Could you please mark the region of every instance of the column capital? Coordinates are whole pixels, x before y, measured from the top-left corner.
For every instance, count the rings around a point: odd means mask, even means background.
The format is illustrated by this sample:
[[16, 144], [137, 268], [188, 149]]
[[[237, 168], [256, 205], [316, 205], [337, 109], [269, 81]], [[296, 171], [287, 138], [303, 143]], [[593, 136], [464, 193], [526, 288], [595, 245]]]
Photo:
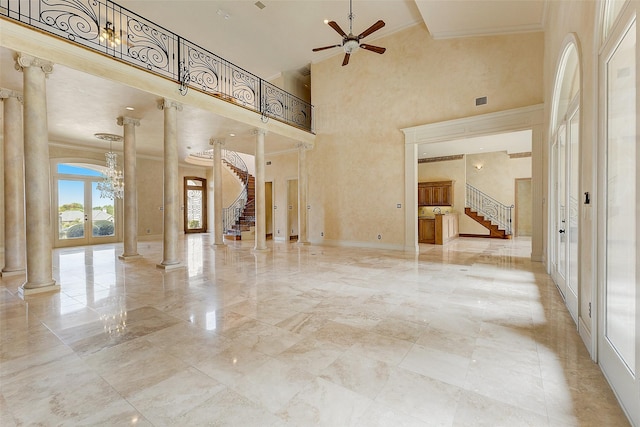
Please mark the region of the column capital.
[[225, 145], [226, 141], [224, 138], [210, 138], [209, 143], [209, 145], [214, 146], [218, 145], [221, 147]]
[[9, 89], [4, 88], [0, 88], [0, 100], [3, 100], [9, 98], [17, 98], [19, 102], [23, 103], [23, 93], [19, 92]]
[[34, 67], [41, 68], [45, 75], [46, 76], [53, 72], [53, 63], [21, 52], [17, 54], [15, 59], [16, 63], [15, 66], [16, 70], [21, 71], [27, 67]]
[[252, 131], [253, 136], [254, 135], [266, 135], [267, 133], [267, 129], [257, 128]]
[[177, 101], [166, 98], [165, 98], [158, 100], [158, 109], [162, 110], [171, 108], [175, 108], [178, 111], [182, 111], [183, 107], [183, 105]]
[[128, 125], [139, 126], [140, 124], [140, 120], [138, 119], [133, 118], [124, 116], [121, 116], [117, 118], [117, 123], [119, 126]]
[[296, 144], [296, 148], [297, 148], [300, 150], [310, 150], [314, 148], [314, 144], [313, 143], [299, 142]]

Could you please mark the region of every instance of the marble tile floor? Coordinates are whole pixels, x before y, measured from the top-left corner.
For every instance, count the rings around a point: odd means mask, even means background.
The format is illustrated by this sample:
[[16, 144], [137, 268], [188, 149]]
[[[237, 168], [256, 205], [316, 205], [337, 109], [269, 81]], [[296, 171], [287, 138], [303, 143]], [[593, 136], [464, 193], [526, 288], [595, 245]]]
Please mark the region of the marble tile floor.
[[187, 235], [180, 240], [185, 269], [165, 272], [155, 267], [162, 257], [162, 242], [139, 242], [140, 260], [124, 263], [117, 259], [123, 248], [117, 244], [54, 250], [54, 276], [62, 292], [19, 299], [16, 292], [24, 277], [0, 278], [0, 426], [20, 425], [287, 426], [623, 426], [629, 424], [597, 365], [592, 363], [556, 288], [541, 264], [529, 261], [529, 240], [459, 239], [443, 247], [424, 245], [419, 255], [396, 251], [299, 245], [269, 241], [269, 253], [252, 253], [252, 242], [231, 242], [223, 248], [211, 249], [209, 235]]

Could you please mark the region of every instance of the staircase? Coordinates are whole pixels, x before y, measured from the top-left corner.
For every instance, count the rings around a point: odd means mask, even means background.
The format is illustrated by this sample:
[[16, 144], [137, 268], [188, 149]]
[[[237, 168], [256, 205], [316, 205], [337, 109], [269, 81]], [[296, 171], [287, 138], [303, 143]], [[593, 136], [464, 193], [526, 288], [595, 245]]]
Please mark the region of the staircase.
[[501, 203], [467, 183], [465, 214], [489, 230], [491, 238], [511, 239], [512, 235], [512, 211], [514, 205], [508, 206]]
[[245, 164], [239, 156], [234, 151], [224, 150], [222, 161], [239, 179], [243, 185], [243, 189], [240, 194], [232, 204], [227, 208], [223, 208], [223, 230], [224, 238], [234, 240], [251, 239], [255, 238], [255, 177], [249, 174]]

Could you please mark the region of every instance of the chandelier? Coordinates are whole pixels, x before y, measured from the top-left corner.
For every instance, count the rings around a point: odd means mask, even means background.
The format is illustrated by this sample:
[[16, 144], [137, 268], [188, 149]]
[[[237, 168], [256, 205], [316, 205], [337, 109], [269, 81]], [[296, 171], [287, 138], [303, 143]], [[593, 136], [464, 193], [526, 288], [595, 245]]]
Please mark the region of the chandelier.
[[105, 178], [97, 184], [97, 188], [100, 192], [101, 198], [122, 199], [124, 194], [124, 179], [123, 172], [117, 168], [117, 154], [112, 151], [112, 143], [124, 141], [121, 136], [107, 133], [98, 133], [93, 136], [99, 139], [109, 141], [110, 145], [109, 152], [105, 153], [106, 163], [106, 169], [103, 173]]
[[102, 30], [99, 38], [100, 42], [107, 42], [111, 48], [115, 48], [121, 44], [121, 40], [118, 36], [115, 30], [113, 23], [107, 21], [105, 26]]

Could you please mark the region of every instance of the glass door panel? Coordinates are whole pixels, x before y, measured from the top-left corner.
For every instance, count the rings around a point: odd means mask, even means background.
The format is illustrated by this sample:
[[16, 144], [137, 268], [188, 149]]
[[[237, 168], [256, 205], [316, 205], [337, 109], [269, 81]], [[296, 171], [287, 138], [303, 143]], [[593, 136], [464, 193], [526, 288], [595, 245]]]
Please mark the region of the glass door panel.
[[637, 82], [636, 11], [632, 5], [624, 9], [603, 49], [601, 67], [605, 92], [603, 109], [604, 129], [603, 165], [604, 175], [601, 180], [603, 199], [603, 204], [601, 224], [603, 231], [599, 241], [604, 250], [602, 265], [600, 265], [601, 307], [598, 347], [599, 363], [633, 425], [640, 425], [640, 380], [638, 374], [639, 360], [637, 330], [640, 320], [637, 304], [638, 298], [638, 228], [639, 219], [636, 213], [639, 196], [637, 166], [640, 161], [637, 145]]
[[115, 212], [114, 201], [113, 199], [101, 197], [101, 191], [97, 189], [99, 183], [94, 181], [91, 183], [92, 193], [92, 204], [91, 218], [92, 228], [92, 237], [98, 239], [115, 236]]
[[566, 138], [566, 126], [562, 125], [558, 131], [557, 156], [557, 222], [556, 226], [557, 234], [556, 236], [557, 240], [556, 246], [557, 250], [557, 284], [563, 296], [567, 295], [566, 294], [567, 250], [567, 209], [566, 196], [567, 192], [566, 179], [566, 153], [567, 149]]
[[190, 177], [185, 177], [184, 187], [185, 200], [184, 204], [185, 206], [184, 227], [185, 233], [197, 233], [206, 232], [207, 227], [206, 220], [206, 180], [202, 178]]
[[567, 161], [567, 183], [566, 206], [568, 207], [567, 214], [565, 232], [567, 244], [567, 267], [566, 286], [567, 292], [565, 296], [566, 304], [574, 320], [578, 323], [578, 267], [579, 209], [579, 111], [576, 107], [570, 114], [567, 128], [568, 132]]
[[58, 240], [73, 240], [74, 244], [81, 245], [86, 244], [87, 234], [86, 230], [87, 214], [85, 211], [85, 182], [81, 180], [58, 180], [58, 231], [57, 236]]
[[635, 75], [635, 23], [624, 37], [607, 64], [607, 166], [606, 237], [605, 320], [605, 337], [631, 372], [635, 373], [636, 278], [636, 171]]

